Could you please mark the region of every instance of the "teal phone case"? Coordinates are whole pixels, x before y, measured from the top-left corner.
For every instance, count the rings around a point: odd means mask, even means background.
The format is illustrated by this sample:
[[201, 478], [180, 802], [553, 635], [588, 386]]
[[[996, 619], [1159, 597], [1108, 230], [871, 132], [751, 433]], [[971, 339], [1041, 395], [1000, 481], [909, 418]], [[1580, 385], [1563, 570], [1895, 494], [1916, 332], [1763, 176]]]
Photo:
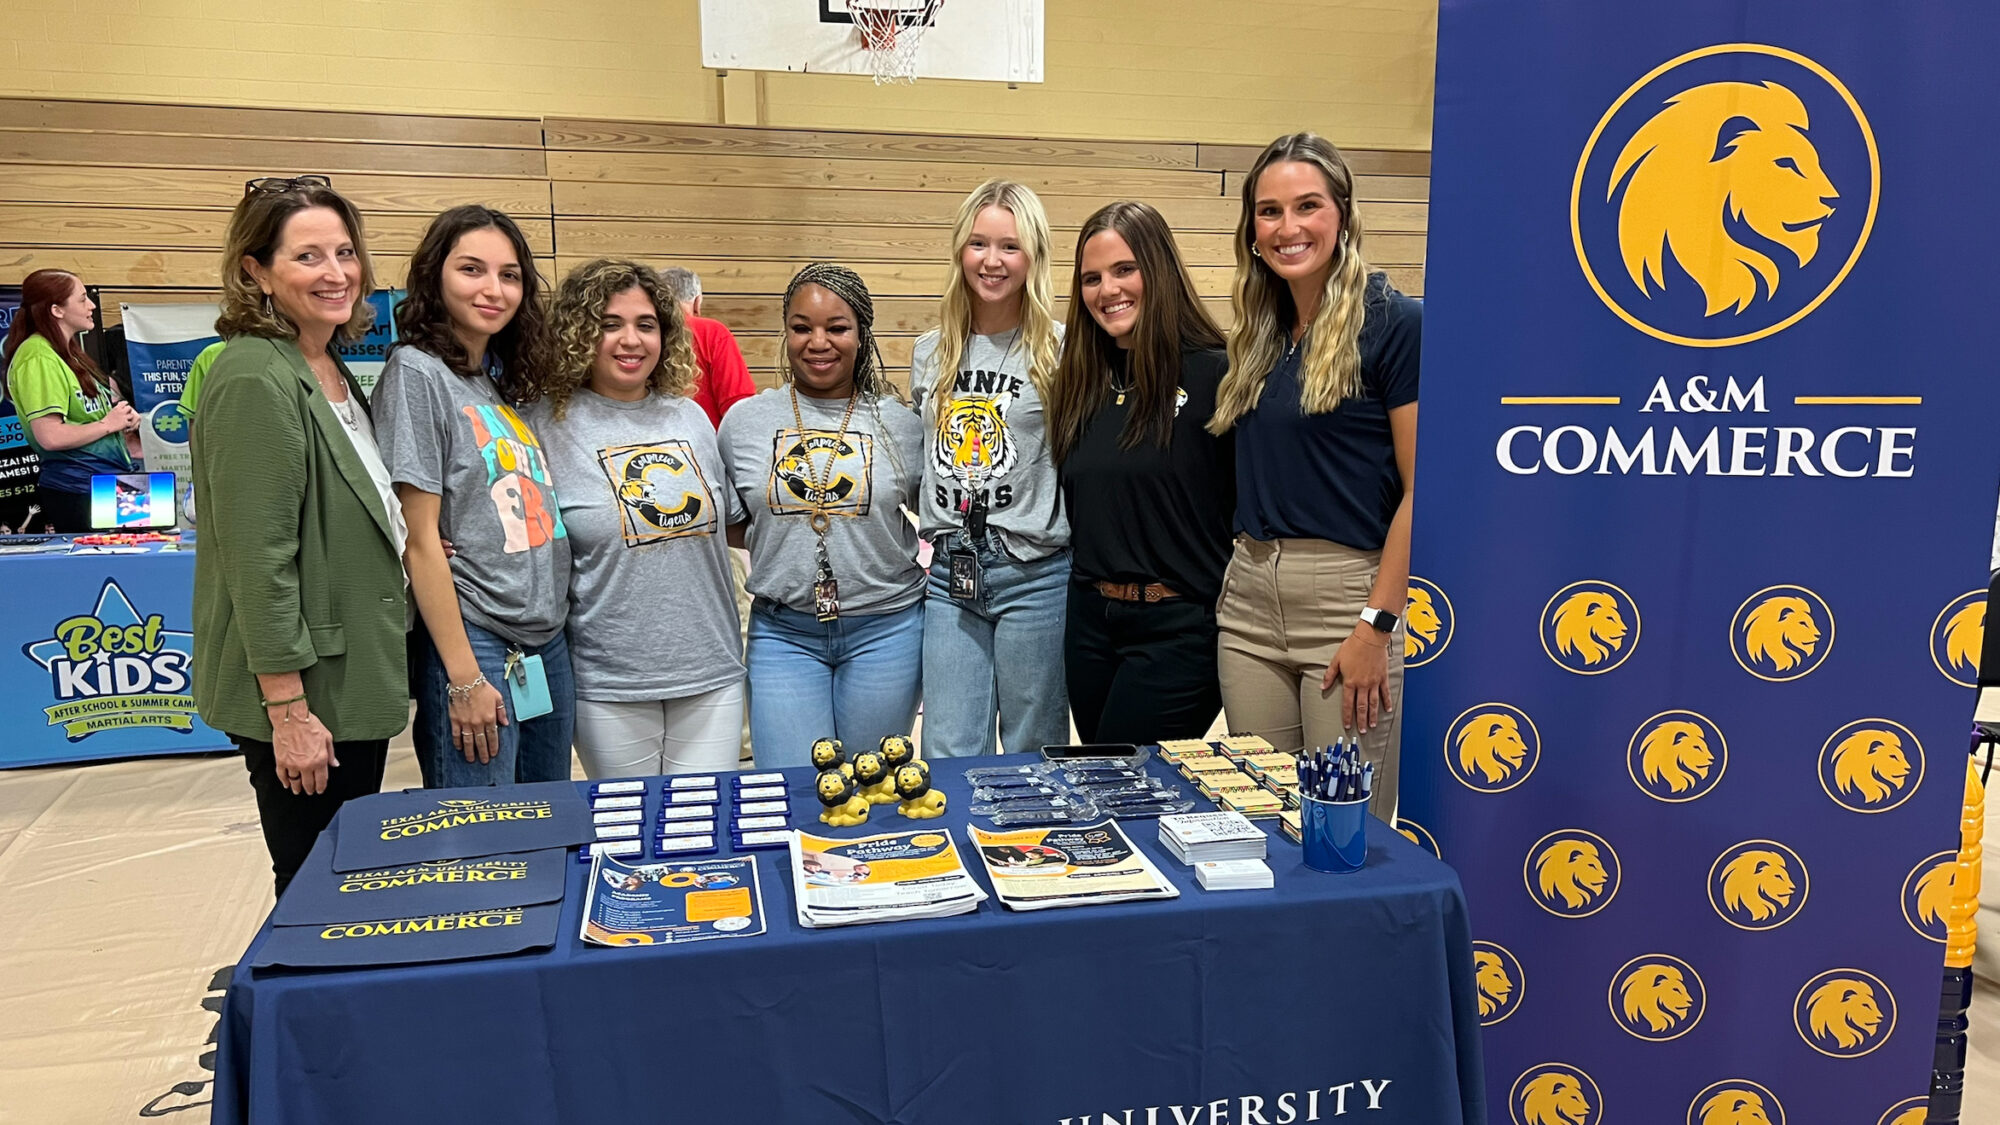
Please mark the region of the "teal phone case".
[[542, 659], [538, 654], [521, 657], [507, 679], [512, 698], [515, 721], [525, 721], [548, 714], [554, 709]]

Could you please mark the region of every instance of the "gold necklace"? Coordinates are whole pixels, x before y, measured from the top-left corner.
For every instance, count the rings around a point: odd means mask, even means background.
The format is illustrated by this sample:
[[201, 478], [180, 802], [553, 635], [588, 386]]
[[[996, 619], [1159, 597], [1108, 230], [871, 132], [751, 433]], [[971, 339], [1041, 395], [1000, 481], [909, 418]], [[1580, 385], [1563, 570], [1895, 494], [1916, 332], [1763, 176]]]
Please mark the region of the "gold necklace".
[[795, 383], [787, 383], [798, 435], [800, 452], [806, 466], [808, 482], [812, 487], [812, 501], [813, 510], [808, 523], [823, 540], [831, 525], [828, 514], [827, 491], [859, 396], [858, 387], [850, 396], [823, 472], [815, 462], [808, 443]]

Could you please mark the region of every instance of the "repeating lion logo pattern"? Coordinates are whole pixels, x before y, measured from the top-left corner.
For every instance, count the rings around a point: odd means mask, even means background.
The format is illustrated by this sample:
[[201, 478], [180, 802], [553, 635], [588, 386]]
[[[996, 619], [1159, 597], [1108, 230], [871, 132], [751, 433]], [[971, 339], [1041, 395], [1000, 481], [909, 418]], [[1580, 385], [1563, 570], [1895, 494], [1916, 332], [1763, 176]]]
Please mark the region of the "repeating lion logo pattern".
[[1729, 227], [1734, 220], [1790, 254], [1798, 268], [1809, 264], [1818, 252], [1820, 228], [1840, 198], [1807, 131], [1811, 125], [1805, 105], [1793, 91], [1776, 83], [1716, 82], [1696, 86], [1668, 99], [1664, 107], [1632, 136], [1614, 161], [1607, 202], [1623, 190], [1618, 226], [1620, 251], [1628, 274], [1641, 293], [1649, 295], [1668, 284], [1663, 260], [1668, 254], [1705, 294], [1707, 315], [1746, 310], [1753, 301], [1773, 297], [1782, 282], [1778, 261], [1736, 239]]
[[1715, 788], [1727, 767], [1727, 742], [1719, 728], [1709, 719], [1693, 711], [1667, 711], [1653, 716], [1638, 726], [1628, 746], [1628, 771], [1639, 789], [1655, 799], [1668, 802], [1685, 802], [1704, 796]]
[[1986, 605], [1986, 590], [1973, 590], [1955, 598], [1942, 609], [1932, 627], [1931, 646], [1933, 663], [1947, 679], [1966, 687], [1976, 687], [1983, 640]]
[[1804, 1040], [1820, 1053], [1839, 1058], [1861, 1057], [1879, 1047], [1892, 1034], [1895, 1022], [1895, 1000], [1886, 985], [1874, 975], [1858, 969], [1842, 968], [1817, 974], [1802, 987], [1795, 1002], [1795, 1024]]
[[1434, 836], [1425, 826], [1400, 814], [1394, 821], [1395, 830], [1401, 835], [1436, 858], [1443, 859], [1441, 848]]
[[1934, 854], [1918, 862], [1907, 875], [1902, 886], [1901, 900], [1904, 917], [1912, 929], [1927, 939], [1943, 943], [1949, 938], [1948, 930], [1958, 871], [1958, 857], [1955, 852], [1946, 851]]
[[1446, 730], [1445, 757], [1452, 775], [1469, 788], [1486, 793], [1499, 793], [1520, 784], [1532, 773], [1540, 757], [1540, 739], [1531, 719], [1519, 709], [1506, 704], [1488, 702], [1462, 712]]
[[1740, 665], [1759, 678], [1780, 682], [1797, 679], [1811, 673], [1824, 662], [1833, 645], [1833, 616], [1823, 599], [1811, 591], [1798, 586], [1775, 586], [1756, 592], [1739, 607], [1731, 626], [1731, 647]]
[[1581, 918], [1597, 912], [1615, 896], [1620, 880], [1620, 868], [1615, 851], [1603, 838], [1579, 829], [1565, 829], [1547, 835], [1530, 848], [1523, 872], [1530, 892], [1539, 906], [1560, 917]]
[[1597, 1125], [1603, 1118], [1602, 1096], [1594, 1080], [1579, 1068], [1560, 1063], [1546, 1063], [1529, 1069], [1517, 1079], [1510, 1096], [1510, 1110], [1516, 1125]]
[[1822, 786], [1835, 802], [1852, 811], [1872, 814], [1900, 806], [1916, 789], [1923, 774], [1923, 750], [1915, 735], [1903, 726], [1885, 719], [1863, 719], [1842, 726], [1827, 741], [1820, 756], [1819, 769]]
[[1636, 605], [1624, 591], [1609, 583], [1593, 580], [1573, 583], [1559, 590], [1543, 610], [1542, 635], [1544, 649], [1554, 662], [1568, 671], [1590, 675], [1611, 671], [1629, 658], [1639, 639], [1640, 623]]
[[1774, 929], [1794, 919], [1804, 906], [1809, 893], [1809, 876], [1803, 861], [1793, 849], [1774, 840], [1746, 840], [1723, 850], [1712, 865], [1707, 887], [1712, 907], [1724, 920], [1741, 929], [1757, 931]]
[[982, 486], [1007, 476], [1017, 461], [1016, 442], [1005, 416], [1012, 396], [961, 395], [953, 398], [939, 424], [938, 438], [933, 444], [936, 465], [941, 475], [968, 484], [975, 480]]
[[1684, 961], [1660, 953], [1633, 959], [1613, 975], [1609, 999], [1613, 1017], [1626, 1032], [1644, 1040], [1663, 1041], [1676, 1038], [1692, 1029], [1705, 1011], [1705, 990], [1696, 971]]
[[1880, 1120], [1880, 1125], [1925, 1125], [1928, 1117], [1928, 1099], [1924, 1097], [1916, 1097], [1897, 1102], [1884, 1112]]
[[1454, 617], [1449, 600], [1436, 584], [1413, 575], [1409, 581], [1404, 620], [1405, 668], [1413, 668], [1436, 659], [1449, 644], [1452, 636]]
[[1768, 1089], [1757, 1083], [1740, 1079], [1715, 1083], [1699, 1092], [1691, 1103], [1688, 1117], [1689, 1125], [1785, 1125], [1784, 1111], [1780, 1102]]
[[1481, 1026], [1492, 1026], [1503, 1021], [1520, 1009], [1524, 988], [1523, 971], [1517, 958], [1506, 948], [1492, 942], [1474, 941], [1473, 958]]

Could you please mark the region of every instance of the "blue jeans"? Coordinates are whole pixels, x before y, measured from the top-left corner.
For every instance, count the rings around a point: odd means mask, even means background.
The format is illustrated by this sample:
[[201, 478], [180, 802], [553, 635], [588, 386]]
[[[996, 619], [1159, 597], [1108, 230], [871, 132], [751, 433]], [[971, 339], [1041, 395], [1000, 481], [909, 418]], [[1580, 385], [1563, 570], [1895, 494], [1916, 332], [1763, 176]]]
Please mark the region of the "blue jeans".
[[508, 711], [509, 723], [500, 729], [500, 751], [488, 763], [467, 762], [462, 751], [452, 744], [448, 694], [449, 677], [425, 627], [419, 622], [410, 635], [411, 689], [418, 706], [412, 733], [419, 765], [426, 788], [493, 786], [570, 779], [574, 724], [574, 692], [571, 663], [565, 635], [560, 633], [546, 645], [523, 647], [525, 654], [541, 656], [554, 709], [550, 713], [524, 722], [515, 718], [512, 698], [503, 678], [508, 641], [467, 621], [463, 624], [480, 672], [499, 691]]
[[921, 693], [923, 610], [921, 603], [893, 613], [839, 617], [830, 623], [759, 597], [752, 605], [747, 640], [752, 747], [757, 769], [807, 766], [811, 744], [822, 736], [839, 738], [851, 754], [861, 748], [874, 749], [884, 736], [911, 734]]
[[1011, 559], [991, 536], [978, 547], [980, 582], [978, 598], [960, 602], [949, 597], [950, 566], [947, 546], [959, 543], [957, 534], [938, 545], [928, 577], [923, 659], [926, 693], [922, 745], [926, 757], [954, 757], [993, 753], [997, 717], [1000, 744], [1011, 753], [1034, 753], [1045, 745], [1069, 743], [1070, 729], [1063, 654], [1070, 556], [1067, 549], [1031, 563]]

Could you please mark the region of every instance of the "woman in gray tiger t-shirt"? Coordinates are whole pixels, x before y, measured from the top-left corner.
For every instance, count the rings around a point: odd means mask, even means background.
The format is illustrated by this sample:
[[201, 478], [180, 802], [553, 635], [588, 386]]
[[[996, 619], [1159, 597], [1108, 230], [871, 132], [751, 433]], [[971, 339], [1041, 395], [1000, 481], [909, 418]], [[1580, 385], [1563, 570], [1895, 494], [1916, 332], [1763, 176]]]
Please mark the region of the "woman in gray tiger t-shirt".
[[737, 764], [745, 701], [745, 674], [725, 529], [745, 517], [728, 480], [707, 413], [689, 397], [697, 378], [694, 354], [681, 308], [652, 269], [624, 261], [598, 260], [576, 268], [563, 282], [551, 312], [557, 352], [546, 387], [537, 388], [525, 415], [542, 437], [554, 472], [564, 483], [560, 505], [571, 543], [568, 634], [576, 687], [576, 751], [591, 778], [732, 770]]
[[740, 402], [725, 416], [719, 436], [734, 487], [748, 516], [749, 590], [754, 596], [748, 639], [751, 741], [759, 768], [804, 765], [814, 740], [834, 736], [851, 748], [872, 748], [887, 734], [909, 735], [914, 725], [921, 685], [924, 576], [916, 561], [916, 534], [906, 510], [915, 507], [922, 423], [900, 402], [882, 370], [872, 334], [873, 305], [865, 286], [853, 271], [820, 262], [796, 275], [785, 296], [786, 384]]

